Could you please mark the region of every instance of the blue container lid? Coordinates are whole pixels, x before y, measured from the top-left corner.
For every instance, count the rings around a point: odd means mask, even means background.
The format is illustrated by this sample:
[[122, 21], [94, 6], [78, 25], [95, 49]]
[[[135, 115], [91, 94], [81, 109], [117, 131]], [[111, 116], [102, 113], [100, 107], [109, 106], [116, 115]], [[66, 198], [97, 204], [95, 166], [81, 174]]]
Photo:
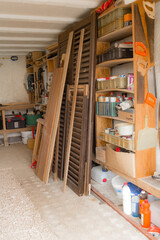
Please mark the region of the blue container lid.
[[141, 193], [142, 189], [133, 184], [134, 183], [128, 182], [127, 184], [130, 189], [132, 195], [133, 194], [138, 194], [139, 195]]

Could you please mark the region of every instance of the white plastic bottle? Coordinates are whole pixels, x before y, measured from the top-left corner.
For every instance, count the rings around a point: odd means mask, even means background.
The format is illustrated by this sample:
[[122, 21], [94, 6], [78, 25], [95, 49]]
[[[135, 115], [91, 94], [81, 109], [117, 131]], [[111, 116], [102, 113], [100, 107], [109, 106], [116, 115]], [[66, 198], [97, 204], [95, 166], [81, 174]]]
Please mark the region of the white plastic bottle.
[[127, 186], [127, 182], [125, 182], [122, 190], [123, 200], [123, 210], [126, 215], [130, 215], [131, 213], [131, 192], [129, 187]]

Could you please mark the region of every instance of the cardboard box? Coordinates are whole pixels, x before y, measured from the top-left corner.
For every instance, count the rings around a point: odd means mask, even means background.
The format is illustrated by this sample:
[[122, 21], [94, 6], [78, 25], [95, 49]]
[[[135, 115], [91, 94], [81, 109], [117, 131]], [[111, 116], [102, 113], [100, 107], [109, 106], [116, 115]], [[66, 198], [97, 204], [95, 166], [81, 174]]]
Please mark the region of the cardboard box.
[[107, 162], [106, 161], [106, 147], [96, 147], [96, 159], [102, 162], [103, 163]]
[[121, 119], [129, 121], [133, 121], [134, 123], [134, 119], [135, 115], [132, 109], [127, 109], [129, 110], [121, 111], [123, 110], [118, 110], [118, 117]]
[[135, 155], [134, 153], [116, 152], [116, 146], [109, 144], [107, 144], [106, 147], [106, 166], [110, 167], [122, 173], [123, 174], [128, 175], [126, 176], [131, 177], [135, 178]]

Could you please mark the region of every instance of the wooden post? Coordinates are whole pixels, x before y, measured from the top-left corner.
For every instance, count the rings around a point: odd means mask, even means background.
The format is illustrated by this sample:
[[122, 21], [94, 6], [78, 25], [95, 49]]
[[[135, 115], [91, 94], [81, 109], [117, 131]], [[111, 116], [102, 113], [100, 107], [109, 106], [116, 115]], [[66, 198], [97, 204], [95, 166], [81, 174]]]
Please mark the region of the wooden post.
[[55, 159], [55, 163], [54, 176], [54, 180], [57, 181], [58, 175], [58, 161], [59, 147], [59, 140], [60, 126], [60, 122], [59, 120], [59, 125], [57, 130], [56, 145]]
[[4, 139], [4, 143], [5, 147], [8, 146], [8, 139], [6, 129], [5, 115], [5, 110], [2, 110], [2, 116], [3, 126], [4, 134], [3, 132]]
[[71, 146], [72, 134], [74, 121], [74, 117], [76, 104], [77, 91], [78, 87], [79, 77], [81, 61], [83, 47], [84, 33], [85, 30], [83, 29], [82, 28], [81, 32], [79, 48], [78, 53], [77, 63], [76, 68], [76, 72], [74, 88], [73, 97], [72, 106], [70, 122], [69, 127], [68, 142], [67, 140], [66, 153], [65, 163], [64, 176], [64, 180], [63, 191], [65, 191], [66, 190], [67, 178], [68, 173], [69, 161]]

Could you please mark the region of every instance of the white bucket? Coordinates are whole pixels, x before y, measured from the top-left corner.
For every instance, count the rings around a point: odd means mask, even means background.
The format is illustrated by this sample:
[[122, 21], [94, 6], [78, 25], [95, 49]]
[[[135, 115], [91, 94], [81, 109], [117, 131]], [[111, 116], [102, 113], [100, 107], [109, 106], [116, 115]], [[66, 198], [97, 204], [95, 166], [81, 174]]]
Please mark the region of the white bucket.
[[125, 182], [127, 181], [119, 176], [117, 176], [113, 178], [111, 182], [114, 190], [115, 190], [116, 194], [117, 194], [118, 198], [122, 199], [122, 188], [124, 184], [124, 182]]
[[22, 138], [28, 137], [26, 138], [32, 137], [32, 131], [22, 131], [21, 134]]
[[23, 131], [21, 132], [22, 140], [23, 144], [27, 144], [27, 142], [28, 138], [32, 138], [32, 131]]
[[23, 144], [27, 144], [27, 142], [28, 138], [26, 137], [24, 138], [23, 136], [22, 140]]

